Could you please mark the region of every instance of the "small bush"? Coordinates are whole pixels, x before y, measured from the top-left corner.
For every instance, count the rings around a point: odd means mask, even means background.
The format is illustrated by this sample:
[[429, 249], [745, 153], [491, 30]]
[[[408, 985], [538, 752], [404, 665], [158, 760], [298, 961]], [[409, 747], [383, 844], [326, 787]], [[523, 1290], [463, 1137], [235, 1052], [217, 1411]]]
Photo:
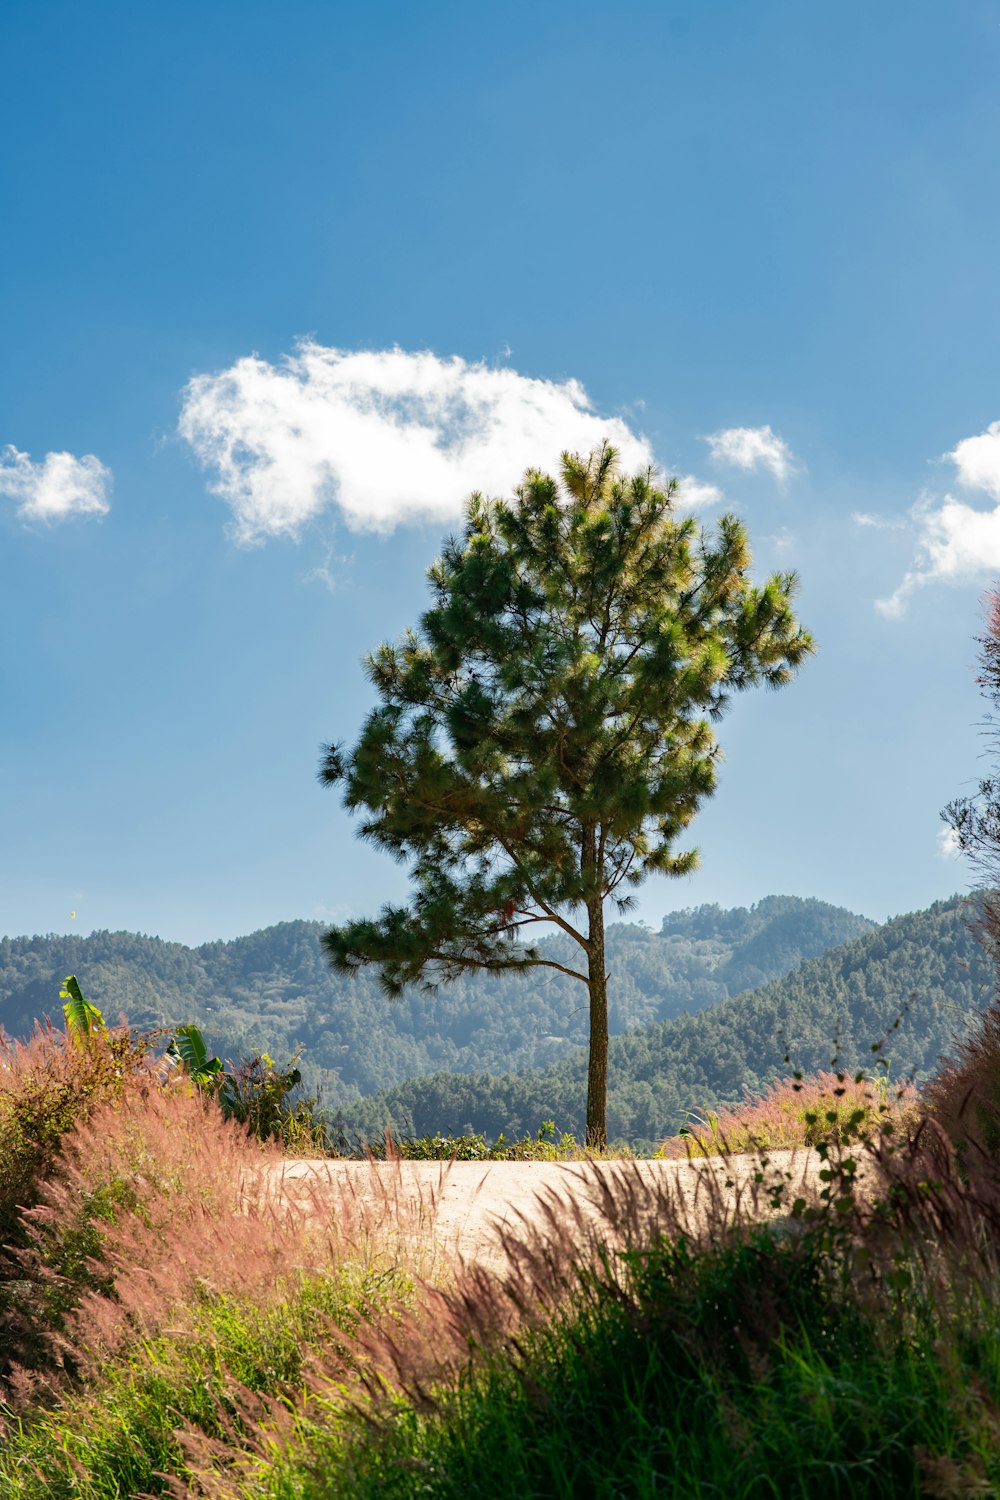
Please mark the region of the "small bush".
[[302, 1079], [297, 1063], [300, 1055], [297, 1051], [284, 1066], [279, 1066], [267, 1052], [259, 1052], [227, 1065], [218, 1088], [218, 1098], [225, 1116], [238, 1122], [260, 1140], [278, 1140], [287, 1152], [299, 1154], [323, 1153], [325, 1149], [325, 1131], [317, 1112], [318, 1097], [293, 1097]]
[[914, 1125], [917, 1118], [917, 1095], [912, 1085], [890, 1086], [885, 1080], [822, 1071], [809, 1079], [788, 1078], [776, 1081], [763, 1096], [716, 1112], [705, 1111], [677, 1136], [665, 1141], [656, 1154], [670, 1159], [795, 1148], [814, 1148], [822, 1144], [849, 1144]]
[[57, 1030], [47, 1024], [37, 1026], [29, 1041], [21, 1042], [0, 1038], [0, 1245], [21, 1239], [21, 1210], [37, 1202], [39, 1187], [55, 1163], [67, 1132], [100, 1105], [120, 1100], [130, 1091], [144, 1092], [154, 1080], [146, 1059], [146, 1048], [123, 1028], [81, 1036]]
[[318, 1098], [293, 1098], [302, 1078], [297, 1063], [301, 1054], [300, 1048], [282, 1068], [267, 1052], [252, 1053], [234, 1064], [209, 1055], [204, 1035], [195, 1024], [176, 1027], [164, 1059], [167, 1066], [178, 1068], [196, 1089], [217, 1101], [225, 1118], [236, 1121], [260, 1141], [277, 1140], [290, 1152], [326, 1152], [326, 1130], [317, 1112]]
[[502, 1133], [492, 1142], [483, 1134], [440, 1135], [396, 1138], [387, 1131], [382, 1141], [369, 1145], [368, 1149], [375, 1158], [394, 1157], [413, 1160], [508, 1161], [551, 1161], [580, 1159], [595, 1154], [580, 1146], [574, 1135], [565, 1132], [557, 1137], [554, 1122], [548, 1121], [542, 1124], [536, 1135], [508, 1141]]

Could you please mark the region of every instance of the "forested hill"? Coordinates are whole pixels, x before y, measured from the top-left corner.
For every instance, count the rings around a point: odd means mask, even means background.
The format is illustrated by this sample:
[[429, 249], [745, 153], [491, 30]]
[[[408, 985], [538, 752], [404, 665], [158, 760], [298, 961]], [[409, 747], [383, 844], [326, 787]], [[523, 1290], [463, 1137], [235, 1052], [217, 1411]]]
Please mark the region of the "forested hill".
[[[608, 1124], [610, 1138], [648, 1144], [676, 1131], [694, 1110], [758, 1092], [796, 1067], [808, 1072], [829, 1067], [835, 1054], [851, 1070], [872, 1065], [872, 1045], [890, 1032], [884, 1051], [893, 1079], [927, 1076], [992, 995], [993, 972], [968, 928], [969, 904], [957, 898], [890, 922], [845, 945], [807, 961], [785, 977], [701, 1011], [642, 1028], [611, 1041]], [[461, 1132], [470, 1126], [489, 1134], [534, 1132], [543, 1120], [554, 1120], [560, 1130], [583, 1131], [586, 1056], [582, 1051], [548, 1068], [503, 1076], [438, 1074], [410, 1081], [345, 1111], [342, 1123], [348, 1135], [373, 1135], [388, 1122], [399, 1132]], [[906, 1012], [897, 1029], [889, 1031], [905, 1007]]]
[[[41, 1015], [59, 1016], [58, 988], [67, 973], [76, 973], [86, 994], [113, 1020], [123, 1013], [137, 1028], [197, 1022], [224, 1056], [259, 1047], [279, 1057], [304, 1043], [309, 1081], [325, 1076], [324, 1098], [335, 1105], [435, 1069], [513, 1071], [553, 1063], [571, 1055], [587, 1037], [587, 1007], [584, 986], [550, 969], [525, 974], [467, 977], [430, 995], [413, 991], [396, 1003], [383, 998], [371, 971], [352, 978], [332, 975], [320, 946], [321, 924], [300, 921], [281, 924], [230, 942], [211, 943], [195, 949], [131, 933], [0, 939], [0, 1024], [11, 1035], [25, 1035]], [[660, 933], [625, 923], [613, 925], [608, 934], [612, 1031], [619, 1033], [714, 1003], [792, 969], [803, 959], [872, 929], [867, 919], [815, 900], [772, 896], [745, 910], [705, 906], [666, 917]], [[542, 946], [566, 957], [570, 940], [551, 939]]]

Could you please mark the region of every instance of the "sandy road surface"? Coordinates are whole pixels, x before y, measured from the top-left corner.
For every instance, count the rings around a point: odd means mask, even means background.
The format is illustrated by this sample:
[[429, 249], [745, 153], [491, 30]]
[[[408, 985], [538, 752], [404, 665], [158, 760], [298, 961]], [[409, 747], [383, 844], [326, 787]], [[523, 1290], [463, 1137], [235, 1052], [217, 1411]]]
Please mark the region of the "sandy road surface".
[[[308, 1205], [310, 1214], [352, 1220], [374, 1235], [397, 1233], [435, 1264], [457, 1255], [467, 1261], [501, 1267], [505, 1259], [498, 1232], [503, 1226], [545, 1222], [544, 1201], [552, 1192], [574, 1198], [587, 1216], [594, 1215], [601, 1180], [614, 1182], [618, 1173], [634, 1173], [644, 1184], [669, 1186], [687, 1223], [694, 1228], [705, 1223], [714, 1182], [728, 1201], [757, 1199], [756, 1214], [764, 1218], [771, 1210], [753, 1178], [761, 1169], [757, 1158], [748, 1156], [698, 1161], [572, 1162], [374, 1162], [291, 1158], [269, 1169], [268, 1190], [276, 1196]], [[795, 1196], [815, 1197], [822, 1185], [817, 1175], [823, 1164], [812, 1150], [772, 1152], [767, 1170], [768, 1182], [781, 1173], [787, 1185], [789, 1204]]]

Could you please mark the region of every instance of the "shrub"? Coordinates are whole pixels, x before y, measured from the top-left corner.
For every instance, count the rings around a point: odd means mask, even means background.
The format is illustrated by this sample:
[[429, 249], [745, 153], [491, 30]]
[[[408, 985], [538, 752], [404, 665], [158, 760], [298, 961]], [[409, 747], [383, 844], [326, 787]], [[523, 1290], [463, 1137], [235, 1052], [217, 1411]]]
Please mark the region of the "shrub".
[[277, 1139], [286, 1151], [298, 1154], [324, 1152], [326, 1147], [324, 1127], [317, 1113], [318, 1097], [293, 1097], [301, 1081], [301, 1073], [297, 1065], [300, 1054], [298, 1050], [285, 1065], [281, 1066], [266, 1052], [254, 1053], [226, 1067], [217, 1093], [225, 1118], [234, 1119], [260, 1140]]
[[297, 1065], [301, 1049], [281, 1068], [267, 1052], [253, 1053], [234, 1064], [209, 1055], [204, 1036], [197, 1026], [190, 1024], [177, 1027], [165, 1055], [167, 1064], [180, 1068], [200, 1092], [216, 1099], [225, 1118], [235, 1120], [261, 1141], [278, 1140], [290, 1151], [325, 1151], [325, 1128], [317, 1113], [318, 1097], [292, 1099], [302, 1077]]
[[20, 1210], [36, 1203], [40, 1184], [53, 1167], [67, 1132], [102, 1104], [122, 1099], [129, 1092], [145, 1093], [153, 1081], [143, 1042], [135, 1040], [126, 1029], [98, 1030], [82, 1038], [73, 1032], [58, 1032], [48, 1024], [38, 1025], [30, 1039], [24, 1042], [0, 1038], [0, 1245], [20, 1240]]
[[483, 1134], [474, 1133], [395, 1138], [388, 1130], [381, 1141], [367, 1147], [373, 1156], [417, 1160], [510, 1161], [578, 1159], [593, 1154], [580, 1146], [573, 1135], [565, 1132], [556, 1137], [554, 1121], [545, 1121], [534, 1137], [528, 1136], [509, 1142], [502, 1133], [492, 1142]]

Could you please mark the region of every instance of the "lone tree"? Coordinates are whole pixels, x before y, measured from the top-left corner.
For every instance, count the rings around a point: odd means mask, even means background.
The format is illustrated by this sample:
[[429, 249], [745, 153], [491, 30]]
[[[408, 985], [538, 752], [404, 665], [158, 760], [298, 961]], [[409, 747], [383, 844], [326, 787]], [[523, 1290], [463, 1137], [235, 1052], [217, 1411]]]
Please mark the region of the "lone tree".
[[[676, 481], [658, 488], [651, 470], [621, 477], [614, 448], [606, 444], [587, 457], [563, 454], [560, 481], [530, 469], [511, 501], [470, 496], [462, 539], [451, 538], [428, 574], [434, 603], [398, 646], [383, 644], [365, 662], [381, 703], [369, 715], [353, 752], [324, 746], [320, 781], [344, 784], [344, 804], [365, 814], [359, 833], [410, 866], [412, 902], [329, 931], [323, 941], [335, 968], [348, 972], [377, 963], [384, 992], [394, 997], [413, 982], [429, 988], [469, 970], [554, 968], [579, 980], [589, 990], [590, 1030], [586, 1140], [594, 1148], [606, 1145], [608, 1014], [604, 904], [610, 898], [627, 911], [630, 888], [654, 872], [681, 876], [696, 867], [697, 851], [676, 852], [676, 841], [715, 784], [719, 752], [711, 724], [722, 716], [731, 694], [756, 684], [780, 687], [814, 646], [791, 612], [795, 575], [777, 574], [759, 588], [747, 581], [750, 554], [745, 529], [734, 516], [723, 516], [713, 538], [675, 514]], [[524, 943], [525, 930], [550, 923], [579, 945], [578, 967]]]

